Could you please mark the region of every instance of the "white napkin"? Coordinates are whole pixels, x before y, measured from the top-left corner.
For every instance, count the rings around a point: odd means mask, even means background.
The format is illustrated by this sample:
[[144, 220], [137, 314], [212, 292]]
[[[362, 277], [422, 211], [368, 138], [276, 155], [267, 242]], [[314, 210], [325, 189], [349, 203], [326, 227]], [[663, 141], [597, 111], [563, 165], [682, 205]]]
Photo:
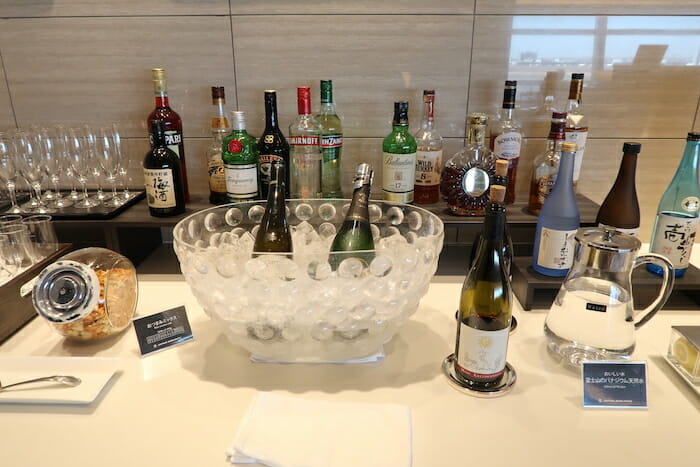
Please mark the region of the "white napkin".
[[258, 463], [272, 467], [410, 467], [412, 462], [411, 413], [408, 407], [392, 404], [373, 404], [309, 400], [270, 393], [258, 393], [243, 419], [233, 444], [227, 451], [231, 464]]
[[347, 360], [325, 360], [319, 359], [297, 360], [281, 360], [271, 359], [251, 354], [250, 357], [250, 361], [254, 363], [310, 363], [317, 364], [315, 363], [326, 364], [353, 364], [372, 363], [380, 361], [385, 357], [383, 345], [375, 354], [360, 358]]

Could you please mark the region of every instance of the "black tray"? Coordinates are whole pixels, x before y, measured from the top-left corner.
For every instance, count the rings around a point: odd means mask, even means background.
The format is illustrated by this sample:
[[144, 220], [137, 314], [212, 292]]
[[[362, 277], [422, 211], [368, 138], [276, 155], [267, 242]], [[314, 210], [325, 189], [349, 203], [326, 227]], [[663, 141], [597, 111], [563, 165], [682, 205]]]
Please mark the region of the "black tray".
[[[532, 269], [532, 257], [516, 257], [513, 262], [512, 281], [513, 291], [521, 304], [524, 310], [539, 309], [550, 309], [564, 279], [563, 277], [551, 277], [539, 274]], [[673, 291], [663, 309], [696, 309], [700, 303], [700, 270], [691, 264], [683, 277], [675, 279]], [[641, 266], [635, 269], [632, 276], [632, 284], [634, 304], [635, 309], [646, 308], [658, 294], [662, 278], [648, 272], [645, 267]]]
[[[129, 199], [123, 204], [117, 207], [101, 205], [93, 208], [77, 208], [73, 206], [57, 209], [57, 211], [50, 214], [53, 220], [74, 220], [78, 219], [97, 220], [110, 219], [115, 217], [136, 203], [145, 198], [145, 191], [131, 191]], [[90, 196], [94, 195], [96, 191], [87, 191]], [[68, 196], [68, 192], [61, 192], [64, 196]], [[22, 213], [22, 215], [30, 215], [33, 213]]]

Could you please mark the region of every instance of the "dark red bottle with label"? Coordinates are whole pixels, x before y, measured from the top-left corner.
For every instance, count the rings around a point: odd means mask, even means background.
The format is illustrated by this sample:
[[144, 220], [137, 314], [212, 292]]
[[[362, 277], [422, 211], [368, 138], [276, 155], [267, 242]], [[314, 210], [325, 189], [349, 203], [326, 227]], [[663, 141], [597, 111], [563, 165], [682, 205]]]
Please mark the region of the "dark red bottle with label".
[[[158, 120], [162, 122], [167, 147], [179, 156], [184, 188], [185, 198], [185, 202], [190, 200], [187, 177], [184, 143], [182, 132], [182, 124], [180, 116], [169, 105], [169, 101], [167, 93], [167, 83], [164, 69], [158, 68], [153, 68], [152, 73], [154, 86], [155, 100], [155, 108], [148, 117], [148, 121]], [[153, 147], [153, 134], [150, 134], [151, 144]]]

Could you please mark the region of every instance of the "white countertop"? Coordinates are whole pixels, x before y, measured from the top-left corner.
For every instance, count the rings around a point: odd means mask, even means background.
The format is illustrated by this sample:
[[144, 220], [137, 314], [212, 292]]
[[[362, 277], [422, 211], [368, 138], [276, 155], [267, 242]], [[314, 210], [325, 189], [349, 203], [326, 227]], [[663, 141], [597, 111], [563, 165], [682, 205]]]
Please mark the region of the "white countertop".
[[516, 302], [514, 313], [520, 324], [510, 341], [507, 359], [517, 371], [518, 380], [511, 394], [498, 398], [482, 399], [465, 395], [450, 387], [440, 369], [443, 358], [453, 352], [456, 326], [454, 316], [463, 277], [435, 277], [417, 312], [385, 348], [387, 356], [381, 363], [365, 365], [287, 365], [251, 363], [245, 350], [231, 344], [204, 314], [180, 276], [141, 276], [137, 316], [144, 316], [182, 304], [186, 305], [195, 340], [141, 359], [132, 327], [114, 340], [85, 345], [67, 343], [42, 320], [36, 319], [0, 347], [0, 356], [81, 356], [122, 357], [122, 370], [99, 400], [87, 407], [64, 406], [0, 405], [0, 465], [5, 466], [226, 466], [224, 453], [256, 391], [269, 391], [322, 400], [405, 404], [413, 410], [413, 466], [517, 465], [700, 466], [697, 443], [700, 439], [700, 397], [661, 359], [669, 339], [670, 325], [700, 324], [700, 311], [663, 311], [638, 331], [634, 359], [648, 361], [648, 410], [583, 409], [581, 375], [558, 366], [546, 351], [542, 329], [546, 311], [524, 312]]

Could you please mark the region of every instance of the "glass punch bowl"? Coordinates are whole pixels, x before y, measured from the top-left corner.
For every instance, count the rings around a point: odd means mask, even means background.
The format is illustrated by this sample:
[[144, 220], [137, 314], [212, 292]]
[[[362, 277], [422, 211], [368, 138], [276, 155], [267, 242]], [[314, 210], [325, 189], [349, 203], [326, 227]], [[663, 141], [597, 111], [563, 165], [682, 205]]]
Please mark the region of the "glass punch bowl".
[[253, 242], [265, 209], [265, 201], [253, 201], [229, 204], [200, 211], [180, 221], [174, 229], [174, 246], [184, 277], [204, 311], [219, 324], [231, 342], [242, 346], [257, 357], [282, 361], [331, 361], [361, 358], [376, 353], [416, 310], [436, 270], [444, 236], [443, 223], [436, 215], [416, 206], [370, 200], [370, 215], [376, 250], [355, 256], [328, 252], [349, 207], [348, 199], [316, 199], [312, 200], [287, 200], [288, 219], [292, 232], [293, 254], [253, 254]]

